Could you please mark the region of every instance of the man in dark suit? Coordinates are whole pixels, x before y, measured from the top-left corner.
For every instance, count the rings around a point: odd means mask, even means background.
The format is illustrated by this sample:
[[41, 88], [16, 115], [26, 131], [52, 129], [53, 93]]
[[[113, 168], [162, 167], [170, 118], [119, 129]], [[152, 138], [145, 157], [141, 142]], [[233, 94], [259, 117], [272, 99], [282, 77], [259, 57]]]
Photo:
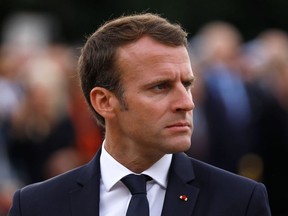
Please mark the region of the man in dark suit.
[[[148, 210], [151, 216], [171, 216], [175, 215], [198, 216], [271, 216], [265, 185], [217, 168], [191, 158], [182, 153], [190, 148], [193, 128], [193, 117], [192, 112], [195, 106], [193, 102], [191, 91], [194, 77], [187, 49], [187, 34], [178, 24], [172, 24], [165, 19], [155, 14], [146, 13], [120, 17], [106, 23], [90, 36], [83, 48], [79, 60], [79, 73], [83, 92], [88, 104], [95, 116], [99, 124], [105, 128], [105, 138], [101, 148], [90, 163], [61, 175], [43, 182], [24, 187], [15, 193], [9, 216], [60, 216], [125, 215], [130, 208], [129, 202], [136, 197], [130, 194], [130, 187], [125, 185], [123, 179], [129, 174], [150, 176], [145, 186], [147, 190], [145, 198], [149, 203]], [[141, 211], [136, 209], [135, 215], [140, 215]]]

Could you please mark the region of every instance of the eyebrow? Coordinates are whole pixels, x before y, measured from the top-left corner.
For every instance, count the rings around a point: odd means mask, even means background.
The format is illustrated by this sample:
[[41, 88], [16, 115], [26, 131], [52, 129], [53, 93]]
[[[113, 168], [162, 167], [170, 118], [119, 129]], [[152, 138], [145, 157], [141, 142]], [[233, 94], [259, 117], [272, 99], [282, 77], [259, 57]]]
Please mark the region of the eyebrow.
[[184, 79], [182, 82], [182, 83], [185, 82], [190, 82], [192, 86], [195, 82], [196, 78], [195, 76], [189, 76], [189, 77]]
[[196, 79], [196, 77], [194, 76], [190, 76], [190, 77], [185, 80], [187, 81], [191, 81], [189, 82], [194, 83]]
[[[155, 78], [157, 79], [153, 80], [145, 85], [147, 87], [159, 84], [160, 83], [165, 83], [165, 82], [169, 83], [173, 83], [175, 79], [164, 77], [163, 78], [159, 77], [160, 78]], [[186, 78], [185, 78], [181, 81], [182, 83], [185, 82], [191, 82], [192, 85], [194, 83], [196, 78], [194, 77], [196, 76], [190, 76]]]

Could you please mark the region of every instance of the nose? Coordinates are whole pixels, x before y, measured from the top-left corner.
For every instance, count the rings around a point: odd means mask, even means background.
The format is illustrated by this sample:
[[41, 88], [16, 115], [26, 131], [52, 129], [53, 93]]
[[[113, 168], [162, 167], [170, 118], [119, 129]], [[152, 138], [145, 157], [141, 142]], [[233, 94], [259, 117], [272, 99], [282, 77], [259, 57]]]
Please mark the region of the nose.
[[195, 105], [193, 101], [193, 97], [191, 91], [192, 90], [188, 90], [183, 86], [182, 86], [175, 90], [174, 100], [172, 108], [174, 112], [185, 111], [190, 111], [194, 109], [195, 107]]

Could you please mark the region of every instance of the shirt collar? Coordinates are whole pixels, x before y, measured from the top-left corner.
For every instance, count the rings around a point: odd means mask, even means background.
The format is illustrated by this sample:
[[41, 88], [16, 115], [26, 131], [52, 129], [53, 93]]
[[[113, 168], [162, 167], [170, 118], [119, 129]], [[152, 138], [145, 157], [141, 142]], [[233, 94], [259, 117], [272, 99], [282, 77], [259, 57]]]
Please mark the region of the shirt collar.
[[[104, 186], [107, 191], [110, 191], [114, 185], [118, 182], [125, 176], [129, 174], [134, 173], [128, 169], [113, 158], [105, 149], [103, 143], [100, 159], [101, 175]], [[168, 173], [172, 159], [172, 154], [166, 154], [154, 164], [149, 168], [142, 173], [148, 175], [160, 185], [165, 188], [167, 187], [168, 179]]]

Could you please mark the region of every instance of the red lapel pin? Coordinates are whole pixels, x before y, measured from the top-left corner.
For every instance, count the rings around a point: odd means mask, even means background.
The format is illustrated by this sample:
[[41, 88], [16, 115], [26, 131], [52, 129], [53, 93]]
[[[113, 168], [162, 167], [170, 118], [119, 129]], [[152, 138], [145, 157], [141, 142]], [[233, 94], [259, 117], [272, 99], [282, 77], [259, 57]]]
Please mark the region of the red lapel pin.
[[179, 198], [183, 201], [188, 201], [188, 197], [185, 195], [180, 195]]

